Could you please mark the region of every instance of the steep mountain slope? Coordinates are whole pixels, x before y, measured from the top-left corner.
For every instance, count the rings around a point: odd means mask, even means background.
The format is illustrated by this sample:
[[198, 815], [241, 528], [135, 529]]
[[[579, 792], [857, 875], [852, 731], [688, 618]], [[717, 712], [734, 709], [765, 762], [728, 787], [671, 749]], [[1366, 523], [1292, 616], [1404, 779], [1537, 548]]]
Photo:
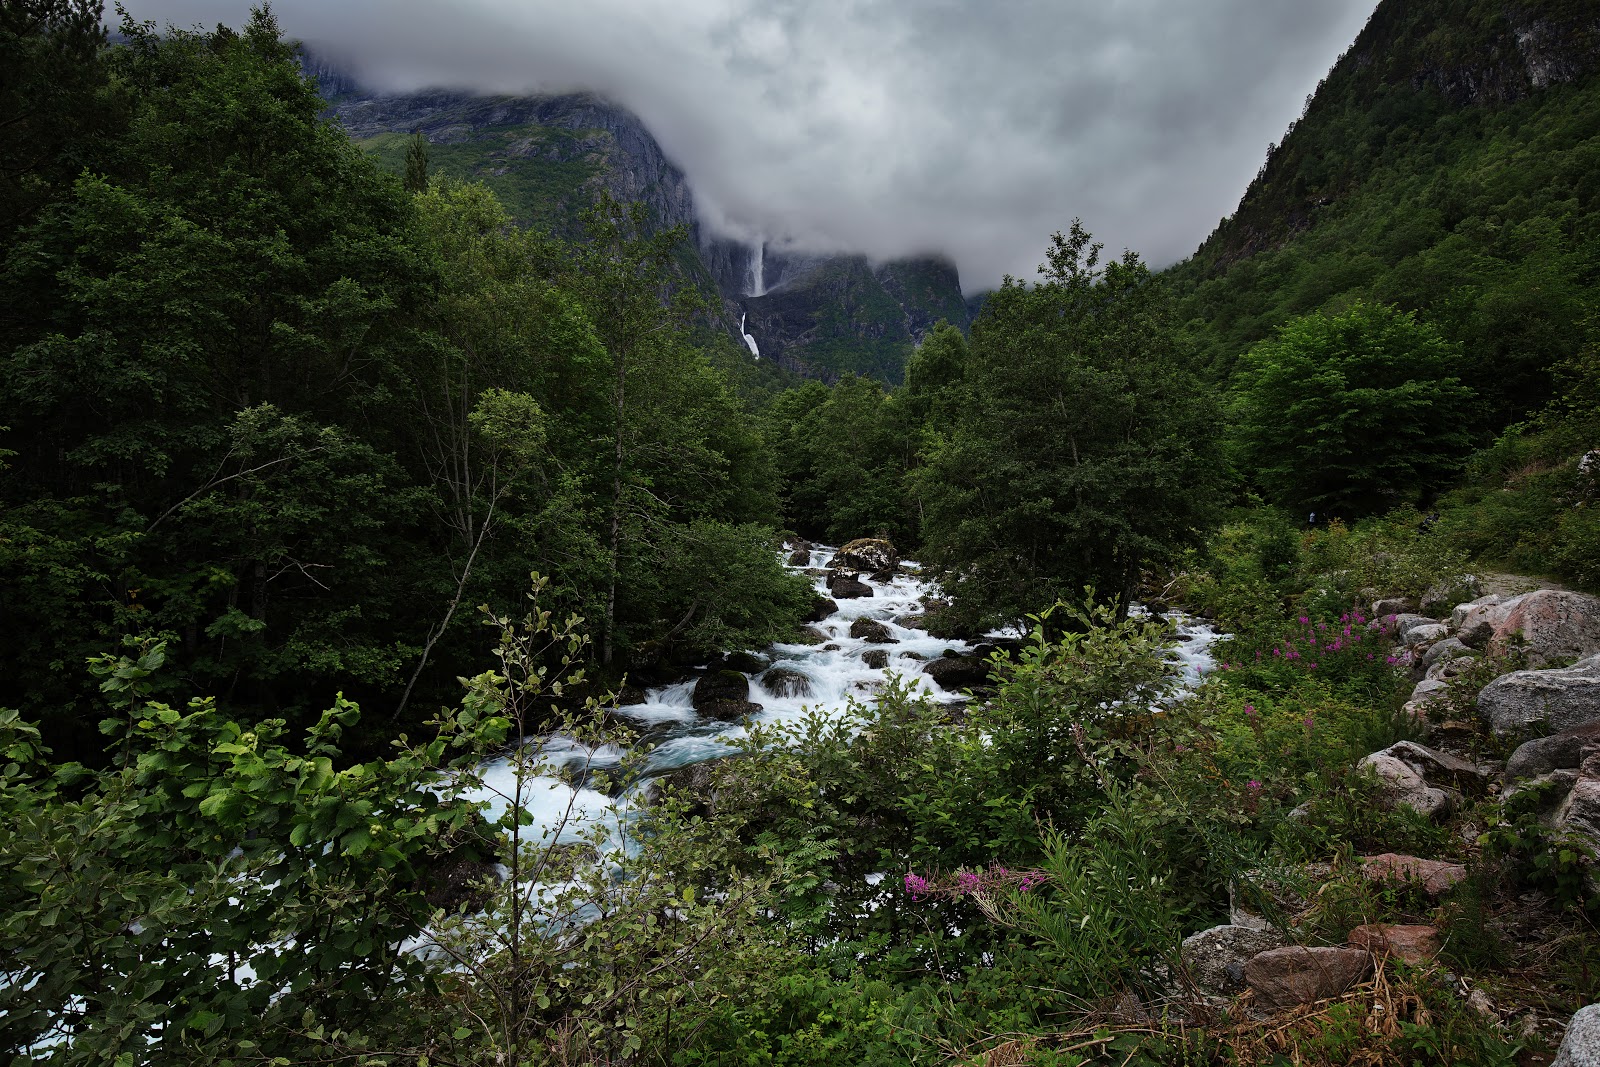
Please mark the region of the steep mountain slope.
[[740, 322], [763, 356], [792, 372], [829, 380], [851, 371], [898, 383], [911, 350], [940, 318], [965, 328], [971, 320], [954, 265], [929, 257], [872, 264], [865, 257], [785, 255], [716, 235], [701, 224], [688, 181], [635, 115], [591, 93], [495, 98], [442, 89], [401, 95], [369, 92], [333, 65], [310, 57], [306, 68], [317, 77], [331, 115], [359, 145], [392, 171], [401, 172], [411, 135], [420, 132], [427, 141], [431, 170], [450, 177], [483, 181], [502, 199], [517, 222], [567, 236], [578, 234], [578, 215], [602, 190], [621, 202], [644, 202], [653, 227], [686, 226], [692, 237], [679, 261], [685, 276], [722, 307], [712, 325], [743, 345]]
[[1168, 272], [1213, 373], [1226, 378], [1238, 353], [1294, 315], [1362, 298], [1391, 302], [1417, 312], [1464, 346], [1483, 407], [1482, 430], [1493, 430], [1538, 405], [1549, 393], [1549, 367], [1579, 350], [1600, 290], [1600, 8], [1590, 0], [1508, 3], [1503, 0], [1385, 0], [1266, 161], [1232, 217], [1224, 219], [1191, 259]]

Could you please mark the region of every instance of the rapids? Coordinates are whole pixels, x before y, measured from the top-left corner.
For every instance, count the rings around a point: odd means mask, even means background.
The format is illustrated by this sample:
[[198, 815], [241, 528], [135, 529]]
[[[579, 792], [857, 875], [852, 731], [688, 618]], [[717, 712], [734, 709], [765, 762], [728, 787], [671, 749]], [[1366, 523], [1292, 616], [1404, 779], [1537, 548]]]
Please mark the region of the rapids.
[[[902, 560], [899, 572], [886, 582], [861, 575], [873, 596], [839, 600], [837, 610], [815, 626], [827, 639], [816, 645], [778, 643], [756, 653], [768, 666], [748, 674], [751, 701], [761, 705], [758, 722], [795, 721], [808, 709], [830, 716], [846, 716], [852, 699], [868, 706], [891, 672], [937, 702], [955, 704], [970, 699], [962, 693], [945, 692], [922, 671], [923, 662], [939, 658], [946, 651], [971, 652], [979, 642], [937, 638], [922, 629], [896, 621], [922, 613], [922, 600], [938, 590], [917, 575], [917, 564]], [[562, 737], [529, 738], [547, 764], [576, 772], [576, 787], [553, 774], [539, 776], [523, 785], [523, 807], [534, 816], [534, 838], [547, 829], [561, 840], [574, 840], [602, 824], [613, 837], [626, 821], [628, 809], [641, 802], [648, 779], [730, 753], [726, 741], [745, 735], [746, 725], [709, 719], [696, 713], [692, 700], [695, 676], [647, 691], [643, 703], [615, 708], [615, 714], [637, 727], [645, 753], [629, 769], [635, 780], [616, 798], [582, 784], [593, 771], [615, 772], [625, 755], [618, 747], [591, 748]], [[1209, 650], [1219, 635], [1208, 625], [1177, 612], [1170, 613], [1179, 639], [1172, 656], [1184, 687], [1192, 686], [1215, 665]], [[490, 803], [489, 817], [501, 814], [516, 777], [513, 760], [507, 755], [484, 767], [485, 788], [476, 795]], [[762, 679], [775, 667], [804, 675], [811, 691], [806, 695], [784, 695], [768, 687]], [[812, 573], [815, 592], [832, 600], [822, 571], [836, 550], [814, 545], [806, 564], [791, 569]], [[860, 617], [879, 621], [887, 629], [892, 642], [874, 644], [850, 636], [851, 625]], [[868, 666], [863, 655], [875, 649], [887, 652], [887, 667]], [[996, 631], [986, 638], [1015, 637], [1019, 634]]]

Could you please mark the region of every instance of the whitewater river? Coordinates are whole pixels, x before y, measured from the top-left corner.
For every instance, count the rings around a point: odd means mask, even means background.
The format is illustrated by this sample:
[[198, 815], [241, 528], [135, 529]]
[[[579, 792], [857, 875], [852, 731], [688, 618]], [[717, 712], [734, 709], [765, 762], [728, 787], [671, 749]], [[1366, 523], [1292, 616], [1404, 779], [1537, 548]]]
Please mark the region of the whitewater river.
[[[827, 638], [818, 644], [778, 644], [754, 652], [767, 665], [748, 674], [751, 701], [762, 707], [755, 720], [777, 722], [797, 720], [807, 709], [842, 718], [853, 700], [869, 706], [891, 672], [942, 704], [968, 700], [964, 693], [944, 691], [922, 669], [948, 651], [970, 653], [979, 643], [937, 638], [924, 630], [895, 621], [923, 613], [922, 600], [938, 591], [917, 575], [917, 564], [903, 560], [896, 574], [888, 581], [875, 581], [863, 573], [859, 579], [872, 589], [872, 596], [837, 600], [838, 610], [814, 627]], [[616, 713], [637, 728], [647, 752], [630, 770], [636, 781], [618, 797], [547, 775], [525, 784], [522, 805], [534, 814], [536, 827], [553, 829], [562, 839], [574, 840], [597, 822], [614, 828], [643, 797], [649, 778], [731, 753], [726, 741], [746, 733], [743, 722], [724, 722], [698, 715], [691, 703], [696, 677], [648, 691], [643, 703], [617, 708]], [[1209, 650], [1218, 635], [1210, 626], [1175, 612], [1171, 614], [1180, 640], [1174, 652], [1184, 685], [1191, 685], [1215, 665]], [[594, 749], [559, 737], [529, 740], [548, 762], [581, 773], [617, 769], [625, 754], [616, 747]], [[478, 796], [489, 803], [492, 816], [502, 812], [515, 780], [511, 759], [502, 757], [485, 768], [485, 788]], [[832, 599], [823, 570], [836, 554], [832, 547], [814, 546], [805, 565], [790, 568], [811, 573], [817, 594]], [[887, 629], [891, 642], [875, 644], [849, 636], [852, 624], [861, 617], [878, 621]], [[804, 676], [806, 692], [794, 694], [770, 675], [776, 668]], [[876, 649], [887, 654], [885, 667], [870, 667], [863, 658]]]

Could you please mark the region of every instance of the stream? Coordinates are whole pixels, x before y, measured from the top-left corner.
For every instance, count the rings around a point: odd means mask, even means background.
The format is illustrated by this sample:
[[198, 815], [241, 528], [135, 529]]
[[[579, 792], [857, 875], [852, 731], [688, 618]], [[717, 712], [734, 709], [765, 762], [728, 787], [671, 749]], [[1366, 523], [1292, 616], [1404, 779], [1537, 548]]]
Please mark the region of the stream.
[[[789, 564], [791, 570], [808, 574], [818, 595], [836, 600], [838, 610], [812, 626], [824, 639], [815, 644], [781, 643], [750, 653], [765, 666], [743, 673], [749, 682], [749, 700], [761, 707], [751, 718], [761, 722], [791, 722], [809, 710], [831, 717], [846, 717], [852, 700], [869, 707], [892, 671], [917, 692], [945, 705], [969, 701], [967, 694], [943, 690], [923, 669], [947, 653], [967, 654], [987, 641], [1021, 636], [1016, 632], [995, 631], [978, 642], [938, 638], [913, 624], [938, 588], [920, 577], [917, 563], [902, 560], [887, 581], [859, 575], [872, 595], [839, 600], [829, 591], [826, 567], [838, 550], [828, 546], [812, 546], [805, 565]], [[709, 663], [685, 680], [647, 690], [644, 702], [615, 708], [615, 714], [637, 729], [644, 756], [629, 768], [634, 780], [616, 797], [582, 784], [589, 773], [616, 770], [626, 754], [616, 746], [592, 748], [560, 736], [526, 739], [525, 744], [539, 744], [541, 758], [551, 767], [566, 767], [576, 786], [554, 774], [540, 775], [523, 785], [523, 807], [534, 816], [535, 837], [547, 829], [559, 840], [578, 840], [598, 823], [619, 830], [632, 808], [643, 803], [649, 780], [683, 767], [729, 755], [728, 741], [747, 734], [745, 721], [729, 722], [703, 716], [694, 709], [693, 694], [698, 677], [721, 663]], [[1172, 654], [1184, 688], [1193, 685], [1216, 665], [1209, 650], [1220, 635], [1206, 623], [1172, 611], [1178, 641]], [[487, 802], [491, 819], [502, 813], [515, 784], [515, 764], [508, 755], [485, 765], [483, 789], [475, 796]], [[849, 635], [853, 624], [864, 617], [882, 624], [890, 640], [876, 643]], [[865, 658], [875, 650], [885, 653], [885, 667], [870, 666]]]

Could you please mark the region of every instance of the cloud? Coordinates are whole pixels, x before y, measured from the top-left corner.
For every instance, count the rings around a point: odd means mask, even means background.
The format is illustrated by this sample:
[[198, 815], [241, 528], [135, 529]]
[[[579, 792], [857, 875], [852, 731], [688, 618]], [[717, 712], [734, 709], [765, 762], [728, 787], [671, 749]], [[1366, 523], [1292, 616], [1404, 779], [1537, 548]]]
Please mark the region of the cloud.
[[[706, 221], [730, 234], [784, 241], [808, 250], [856, 250], [879, 258], [941, 250], [956, 260], [968, 290], [995, 285], [1003, 274], [1031, 275], [1051, 234], [1077, 217], [1112, 250], [1132, 248], [1157, 267], [1184, 258], [1235, 205], [1261, 160], [1371, 12], [1376, 0], [819, 0], [457, 0], [449, 6], [416, 0], [280, 0], [273, 7], [285, 32], [348, 61], [369, 81], [397, 89], [444, 85], [502, 92], [592, 89], [637, 112], [689, 178]], [[243, 22], [246, 6], [214, 0], [135, 0], [135, 16], [181, 25]]]

